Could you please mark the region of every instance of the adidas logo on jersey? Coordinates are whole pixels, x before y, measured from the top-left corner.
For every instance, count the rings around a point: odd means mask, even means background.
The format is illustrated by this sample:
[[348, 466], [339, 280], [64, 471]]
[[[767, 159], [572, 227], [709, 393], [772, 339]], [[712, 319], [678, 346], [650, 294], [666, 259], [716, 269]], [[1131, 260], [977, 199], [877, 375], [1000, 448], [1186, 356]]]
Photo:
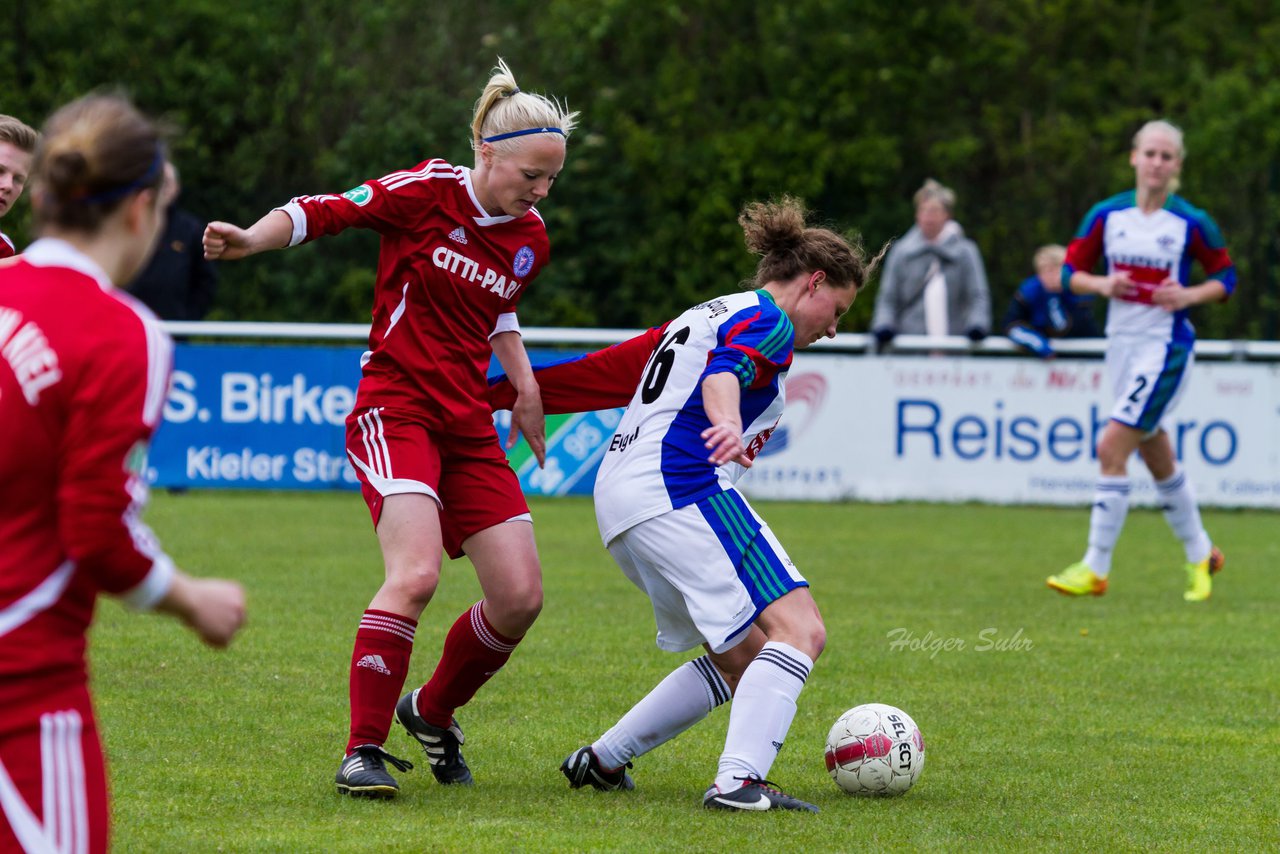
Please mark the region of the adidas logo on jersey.
[[367, 654], [358, 661], [356, 666], [372, 669], [383, 675], [391, 675], [391, 672], [380, 655], [372, 654]]
[[468, 242], [464, 228], [460, 226], [449, 233], [448, 237], [452, 240], [467, 246]]

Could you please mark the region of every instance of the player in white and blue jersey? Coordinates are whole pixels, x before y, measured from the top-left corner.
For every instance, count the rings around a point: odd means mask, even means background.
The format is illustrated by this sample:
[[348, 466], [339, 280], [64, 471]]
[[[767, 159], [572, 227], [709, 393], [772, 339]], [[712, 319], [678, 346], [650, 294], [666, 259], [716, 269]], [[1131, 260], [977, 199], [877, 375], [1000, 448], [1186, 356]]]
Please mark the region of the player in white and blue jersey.
[[791, 362], [794, 337], [793, 323], [766, 288], [725, 296], [692, 307], [670, 323], [646, 365], [642, 379], [604, 455], [596, 481], [595, 504], [601, 536], [607, 546], [635, 524], [730, 489], [746, 468], [733, 460], [720, 467], [710, 465], [702, 434], [713, 425], [702, 385], [703, 380], [720, 375], [714, 382], [734, 385], [740, 413], [737, 431], [750, 459], [774, 425], [778, 422], [784, 403], [782, 383]]
[[[1088, 550], [1082, 560], [1048, 579], [1048, 586], [1068, 595], [1101, 595], [1107, 588], [1113, 552], [1128, 510], [1130, 485], [1126, 464], [1136, 449], [1155, 479], [1165, 517], [1183, 543], [1187, 562], [1186, 601], [1203, 601], [1211, 596], [1211, 576], [1220, 570], [1225, 560], [1203, 528], [1195, 497], [1160, 421], [1172, 410], [1185, 387], [1193, 362], [1194, 330], [1187, 313], [1196, 304], [1225, 301], [1235, 289], [1236, 273], [1219, 229], [1210, 216], [1174, 193], [1184, 156], [1181, 130], [1163, 120], [1146, 123], [1135, 137], [1130, 159], [1136, 174], [1136, 189], [1113, 197], [1092, 208], [1069, 247], [1062, 274], [1064, 286], [1077, 293], [1096, 293], [1108, 299], [1106, 362], [1116, 400], [1096, 451], [1101, 468], [1092, 510]], [[1206, 280], [1191, 285], [1192, 262], [1199, 262]], [[1106, 273], [1092, 273], [1100, 258], [1106, 260]]]
[[[574, 788], [631, 789], [630, 761], [686, 730], [732, 697], [729, 729], [714, 783], [703, 796], [705, 807], [731, 810], [818, 809], [780, 791], [765, 778], [794, 718], [797, 698], [825, 642], [825, 629], [808, 585], [770, 529], [733, 485], [767, 440], [781, 415], [792, 352], [831, 334], [880, 259], [866, 260], [860, 245], [826, 229], [806, 227], [803, 205], [792, 198], [748, 206], [740, 217], [749, 250], [761, 256], [752, 291], [711, 299], [630, 343], [600, 353], [606, 364], [621, 364], [643, 346], [648, 358], [642, 370], [628, 373], [634, 392], [599, 470], [595, 494], [598, 524], [605, 544], [628, 578], [652, 600], [659, 647], [677, 653], [703, 645], [707, 653], [678, 667], [596, 741], [573, 752], [560, 767]], [[557, 382], [584, 370], [580, 363], [537, 376], [549, 400], [555, 398]]]

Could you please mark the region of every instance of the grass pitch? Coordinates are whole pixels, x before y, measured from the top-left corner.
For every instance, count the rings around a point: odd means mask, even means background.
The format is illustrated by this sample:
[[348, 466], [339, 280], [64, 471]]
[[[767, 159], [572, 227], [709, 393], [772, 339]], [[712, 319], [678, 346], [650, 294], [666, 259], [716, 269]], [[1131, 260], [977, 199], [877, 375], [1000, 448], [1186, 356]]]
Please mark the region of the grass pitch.
[[[340, 798], [332, 783], [346, 737], [348, 664], [356, 622], [382, 577], [380, 558], [363, 505], [355, 494], [156, 494], [148, 519], [175, 558], [192, 572], [237, 578], [250, 591], [250, 624], [229, 652], [210, 652], [168, 619], [128, 614], [114, 602], [102, 605], [92, 644], [94, 683], [113, 778], [115, 850], [145, 852], [1108, 850], [1259, 850], [1279, 846], [1279, 731], [1280, 545], [1274, 512], [1206, 512], [1206, 526], [1228, 556], [1209, 603], [1183, 603], [1182, 553], [1157, 512], [1131, 511], [1107, 596], [1075, 601], [1046, 589], [1044, 577], [1079, 558], [1087, 530], [1086, 510], [963, 506], [762, 503], [758, 505], [812, 585], [828, 628], [828, 644], [803, 693], [789, 739], [770, 775], [792, 794], [820, 805], [821, 814], [734, 815], [704, 811], [700, 799], [714, 772], [728, 718], [728, 708], [636, 762], [634, 793], [571, 792], [556, 768], [568, 752], [598, 735], [683, 658], [657, 650], [647, 600], [622, 577], [598, 542], [590, 501], [564, 498], [533, 503], [547, 592], [542, 617], [506, 668], [460, 713], [476, 787], [450, 790], [434, 784], [419, 748], [396, 726], [387, 747], [417, 764], [393, 802]], [[897, 799], [855, 799], [837, 790], [822, 766], [826, 730], [843, 710], [870, 700], [900, 706], [918, 722], [926, 738], [926, 766], [914, 790]], [[410, 686], [428, 678], [449, 624], [480, 595], [469, 563], [447, 563], [441, 586], [418, 631]]]

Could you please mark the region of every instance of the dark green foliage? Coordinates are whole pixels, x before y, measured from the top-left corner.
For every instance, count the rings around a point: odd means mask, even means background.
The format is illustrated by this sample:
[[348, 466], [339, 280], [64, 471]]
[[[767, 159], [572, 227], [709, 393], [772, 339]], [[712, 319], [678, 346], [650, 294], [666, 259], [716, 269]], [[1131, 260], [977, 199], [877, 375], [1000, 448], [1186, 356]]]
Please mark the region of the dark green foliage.
[[[794, 0], [785, 4], [592, 0], [349, 4], [328, 0], [268, 3], [140, 0], [125, 7], [103, 0], [17, 0], [15, 37], [0, 44], [0, 60], [10, 81], [1, 109], [37, 123], [58, 103], [100, 85], [117, 85], [180, 128], [174, 154], [185, 176], [185, 205], [202, 215], [246, 224], [296, 194], [335, 192], [434, 155], [469, 164], [468, 123], [487, 70], [503, 55], [526, 88], [558, 95], [583, 114], [565, 171], [544, 208], [556, 257], [521, 308], [525, 324], [635, 326], [652, 323], [752, 275], [734, 216], [745, 201], [787, 193], [804, 197], [826, 223], [861, 232], [872, 250], [911, 226], [911, 193], [934, 176], [958, 192], [957, 218], [984, 251], [997, 319], [1039, 244], [1067, 241], [1092, 203], [1132, 185], [1128, 141], [1142, 121], [1162, 115], [1184, 126], [1189, 153], [1182, 181], [1187, 197], [1217, 218], [1239, 267], [1241, 285], [1230, 305], [1199, 311], [1205, 337], [1275, 337], [1280, 304], [1275, 282], [1280, 211], [1280, 77], [1280, 25], [1267, 4], [1235, 0], [1214, 5], [1149, 0], [884, 4], [858, 0]], [[372, 235], [347, 235], [313, 247], [225, 266], [215, 319], [358, 321], [366, 318], [377, 247]], [[32, 236], [25, 202], [4, 223], [22, 244]], [[873, 302], [868, 294], [848, 316], [847, 329], [864, 329]]]

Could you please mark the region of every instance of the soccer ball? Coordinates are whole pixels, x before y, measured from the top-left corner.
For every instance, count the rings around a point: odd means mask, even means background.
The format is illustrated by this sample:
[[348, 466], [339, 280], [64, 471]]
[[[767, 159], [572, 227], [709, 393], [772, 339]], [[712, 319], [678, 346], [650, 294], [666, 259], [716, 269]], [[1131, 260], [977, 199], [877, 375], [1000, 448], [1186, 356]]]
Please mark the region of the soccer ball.
[[839, 787], [851, 795], [900, 795], [912, 787], [923, 768], [925, 757], [923, 736], [914, 721], [902, 710], [885, 704], [871, 703], [855, 707], [841, 715], [829, 732], [825, 750], [825, 762], [828, 772]]

